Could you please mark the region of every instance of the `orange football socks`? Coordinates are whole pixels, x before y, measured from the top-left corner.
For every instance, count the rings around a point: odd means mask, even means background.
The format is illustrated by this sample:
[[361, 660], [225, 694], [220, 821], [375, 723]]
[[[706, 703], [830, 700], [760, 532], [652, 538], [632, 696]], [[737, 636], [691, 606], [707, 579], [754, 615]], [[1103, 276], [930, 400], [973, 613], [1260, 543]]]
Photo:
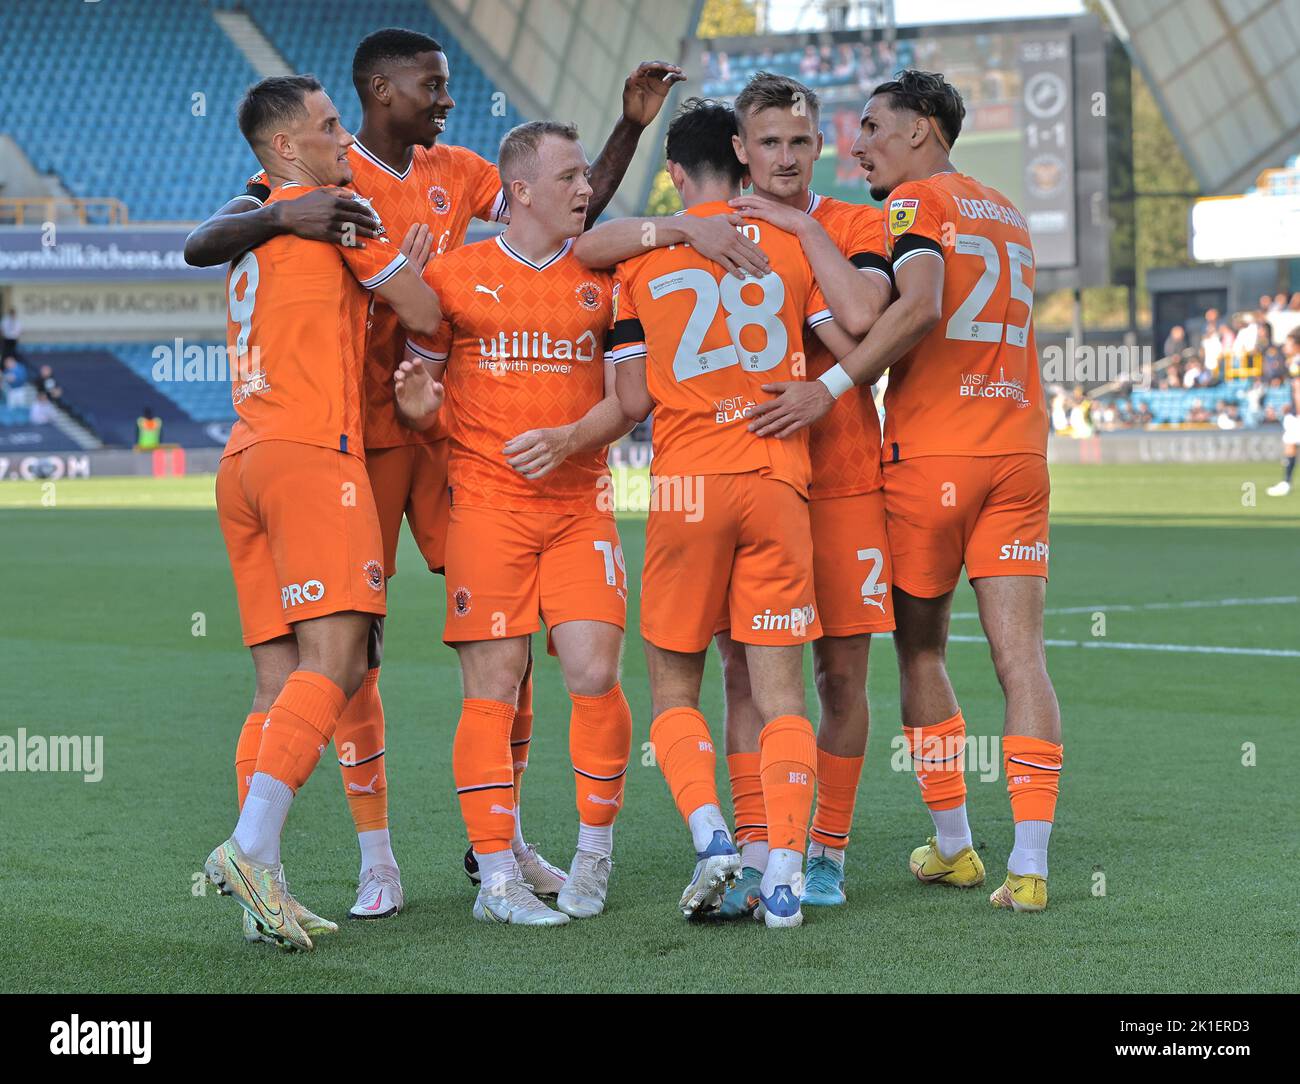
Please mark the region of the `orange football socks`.
[[630, 751], [632, 728], [631, 710], [620, 685], [616, 685], [602, 696], [591, 697], [571, 694], [570, 748], [576, 788], [577, 807], [581, 824], [591, 826], [612, 826], [621, 806]]
[[235, 758], [238, 808], [242, 809], [255, 768], [263, 730], [267, 717], [267, 713], [250, 713], [242, 726], [237, 743]]
[[515, 831], [514, 796], [510, 748], [510, 735], [516, 712], [515, 704], [483, 699], [464, 699], [453, 747], [453, 771], [457, 792], [470, 841], [477, 853], [486, 854], [509, 849]]
[[767, 816], [760, 770], [760, 752], [741, 752], [727, 755], [727, 759], [734, 813], [735, 839], [738, 845], [767, 842]]
[[270, 709], [257, 756], [255, 773], [267, 775], [283, 783], [295, 792], [306, 782], [333, 736], [347, 700], [342, 690], [323, 674], [297, 669], [290, 676]]
[[848, 846], [858, 786], [865, 756], [845, 757], [832, 754], [819, 747], [817, 751], [817, 789], [816, 806], [810, 835], [813, 842], [832, 849], [842, 850]]
[[1004, 763], [1015, 828], [1015, 844], [1008, 861], [1008, 871], [1020, 875], [1047, 876], [1047, 853], [1058, 794], [1063, 752], [1062, 744], [1020, 735], [1009, 735], [1003, 738]]
[[804, 853], [816, 781], [817, 748], [815, 734], [808, 719], [787, 714], [766, 725], [760, 735], [760, 771], [768, 825], [768, 841], [772, 852], [781, 849]]
[[690, 815], [702, 806], [719, 804], [715, 775], [716, 755], [705, 717], [696, 709], [681, 707], [666, 710], [653, 721], [650, 735], [656, 758], [681, 816], [689, 822]]
[[362, 685], [349, 701], [339, 721], [334, 737], [345, 793], [357, 833], [386, 829], [388, 825], [384, 714], [378, 687], [378, 667], [368, 671]]

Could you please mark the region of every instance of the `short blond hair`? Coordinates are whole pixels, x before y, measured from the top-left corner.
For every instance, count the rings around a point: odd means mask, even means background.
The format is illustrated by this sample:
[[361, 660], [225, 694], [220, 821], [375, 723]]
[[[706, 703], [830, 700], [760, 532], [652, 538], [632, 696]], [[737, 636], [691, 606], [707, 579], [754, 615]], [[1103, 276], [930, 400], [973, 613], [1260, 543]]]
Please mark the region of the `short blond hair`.
[[820, 99], [814, 90], [795, 79], [785, 75], [759, 71], [754, 74], [734, 101], [737, 125], [742, 135], [746, 121], [751, 115], [769, 108], [780, 108], [792, 110], [801, 103], [816, 127], [820, 109]]
[[546, 136], [555, 136], [575, 142], [580, 138], [576, 124], [542, 120], [525, 122], [513, 128], [503, 137], [499, 147], [497, 161], [503, 187], [508, 188], [511, 181], [516, 178], [532, 179], [537, 171], [539, 149]]

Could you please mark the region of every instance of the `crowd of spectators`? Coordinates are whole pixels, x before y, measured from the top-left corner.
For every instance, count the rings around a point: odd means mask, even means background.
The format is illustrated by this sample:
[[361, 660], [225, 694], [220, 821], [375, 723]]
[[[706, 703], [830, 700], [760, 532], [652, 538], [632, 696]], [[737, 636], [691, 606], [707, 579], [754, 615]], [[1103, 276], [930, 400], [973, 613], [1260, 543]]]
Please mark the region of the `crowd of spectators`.
[[[1300, 292], [1260, 297], [1258, 309], [1225, 317], [1212, 308], [1201, 317], [1169, 329], [1151, 380], [1151, 390], [1180, 405], [1180, 414], [1171, 420], [1182, 426], [1232, 430], [1280, 423], [1287, 408], [1290, 364], [1284, 342], [1293, 332], [1300, 336]], [[1125, 385], [1115, 393], [1092, 402], [1080, 386], [1069, 392], [1060, 387], [1052, 389], [1053, 430], [1067, 435], [1090, 435], [1095, 431], [1142, 428], [1171, 418], [1153, 416], [1148, 393]]]
[[7, 420], [10, 425], [16, 421], [34, 425], [52, 424], [57, 412], [56, 407], [63, 395], [50, 364], [42, 364], [34, 370], [17, 351], [21, 332], [21, 324], [15, 311], [11, 309], [6, 312], [0, 325], [0, 386], [3, 390], [3, 403], [10, 416]]

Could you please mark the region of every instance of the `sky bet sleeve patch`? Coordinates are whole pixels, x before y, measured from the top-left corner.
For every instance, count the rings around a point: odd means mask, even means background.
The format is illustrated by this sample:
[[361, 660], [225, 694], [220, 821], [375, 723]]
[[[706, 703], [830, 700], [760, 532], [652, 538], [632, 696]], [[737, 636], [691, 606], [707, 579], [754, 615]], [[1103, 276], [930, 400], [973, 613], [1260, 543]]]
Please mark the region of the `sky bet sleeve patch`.
[[891, 235], [897, 237], [903, 234], [915, 223], [920, 201], [916, 199], [895, 199], [890, 202], [888, 210], [888, 224]]

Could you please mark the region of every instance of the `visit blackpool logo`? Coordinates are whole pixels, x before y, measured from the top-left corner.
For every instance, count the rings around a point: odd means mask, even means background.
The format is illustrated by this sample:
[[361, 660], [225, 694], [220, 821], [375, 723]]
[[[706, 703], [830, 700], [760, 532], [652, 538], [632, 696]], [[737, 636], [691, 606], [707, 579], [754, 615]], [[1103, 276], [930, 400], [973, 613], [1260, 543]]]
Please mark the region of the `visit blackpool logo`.
[[1023, 380], [1006, 378], [1004, 370], [1000, 367], [997, 381], [991, 380], [988, 374], [978, 373], [962, 373], [959, 395], [964, 398], [995, 399], [1005, 399], [1013, 401], [1018, 408], [1026, 408], [1029, 404]]

